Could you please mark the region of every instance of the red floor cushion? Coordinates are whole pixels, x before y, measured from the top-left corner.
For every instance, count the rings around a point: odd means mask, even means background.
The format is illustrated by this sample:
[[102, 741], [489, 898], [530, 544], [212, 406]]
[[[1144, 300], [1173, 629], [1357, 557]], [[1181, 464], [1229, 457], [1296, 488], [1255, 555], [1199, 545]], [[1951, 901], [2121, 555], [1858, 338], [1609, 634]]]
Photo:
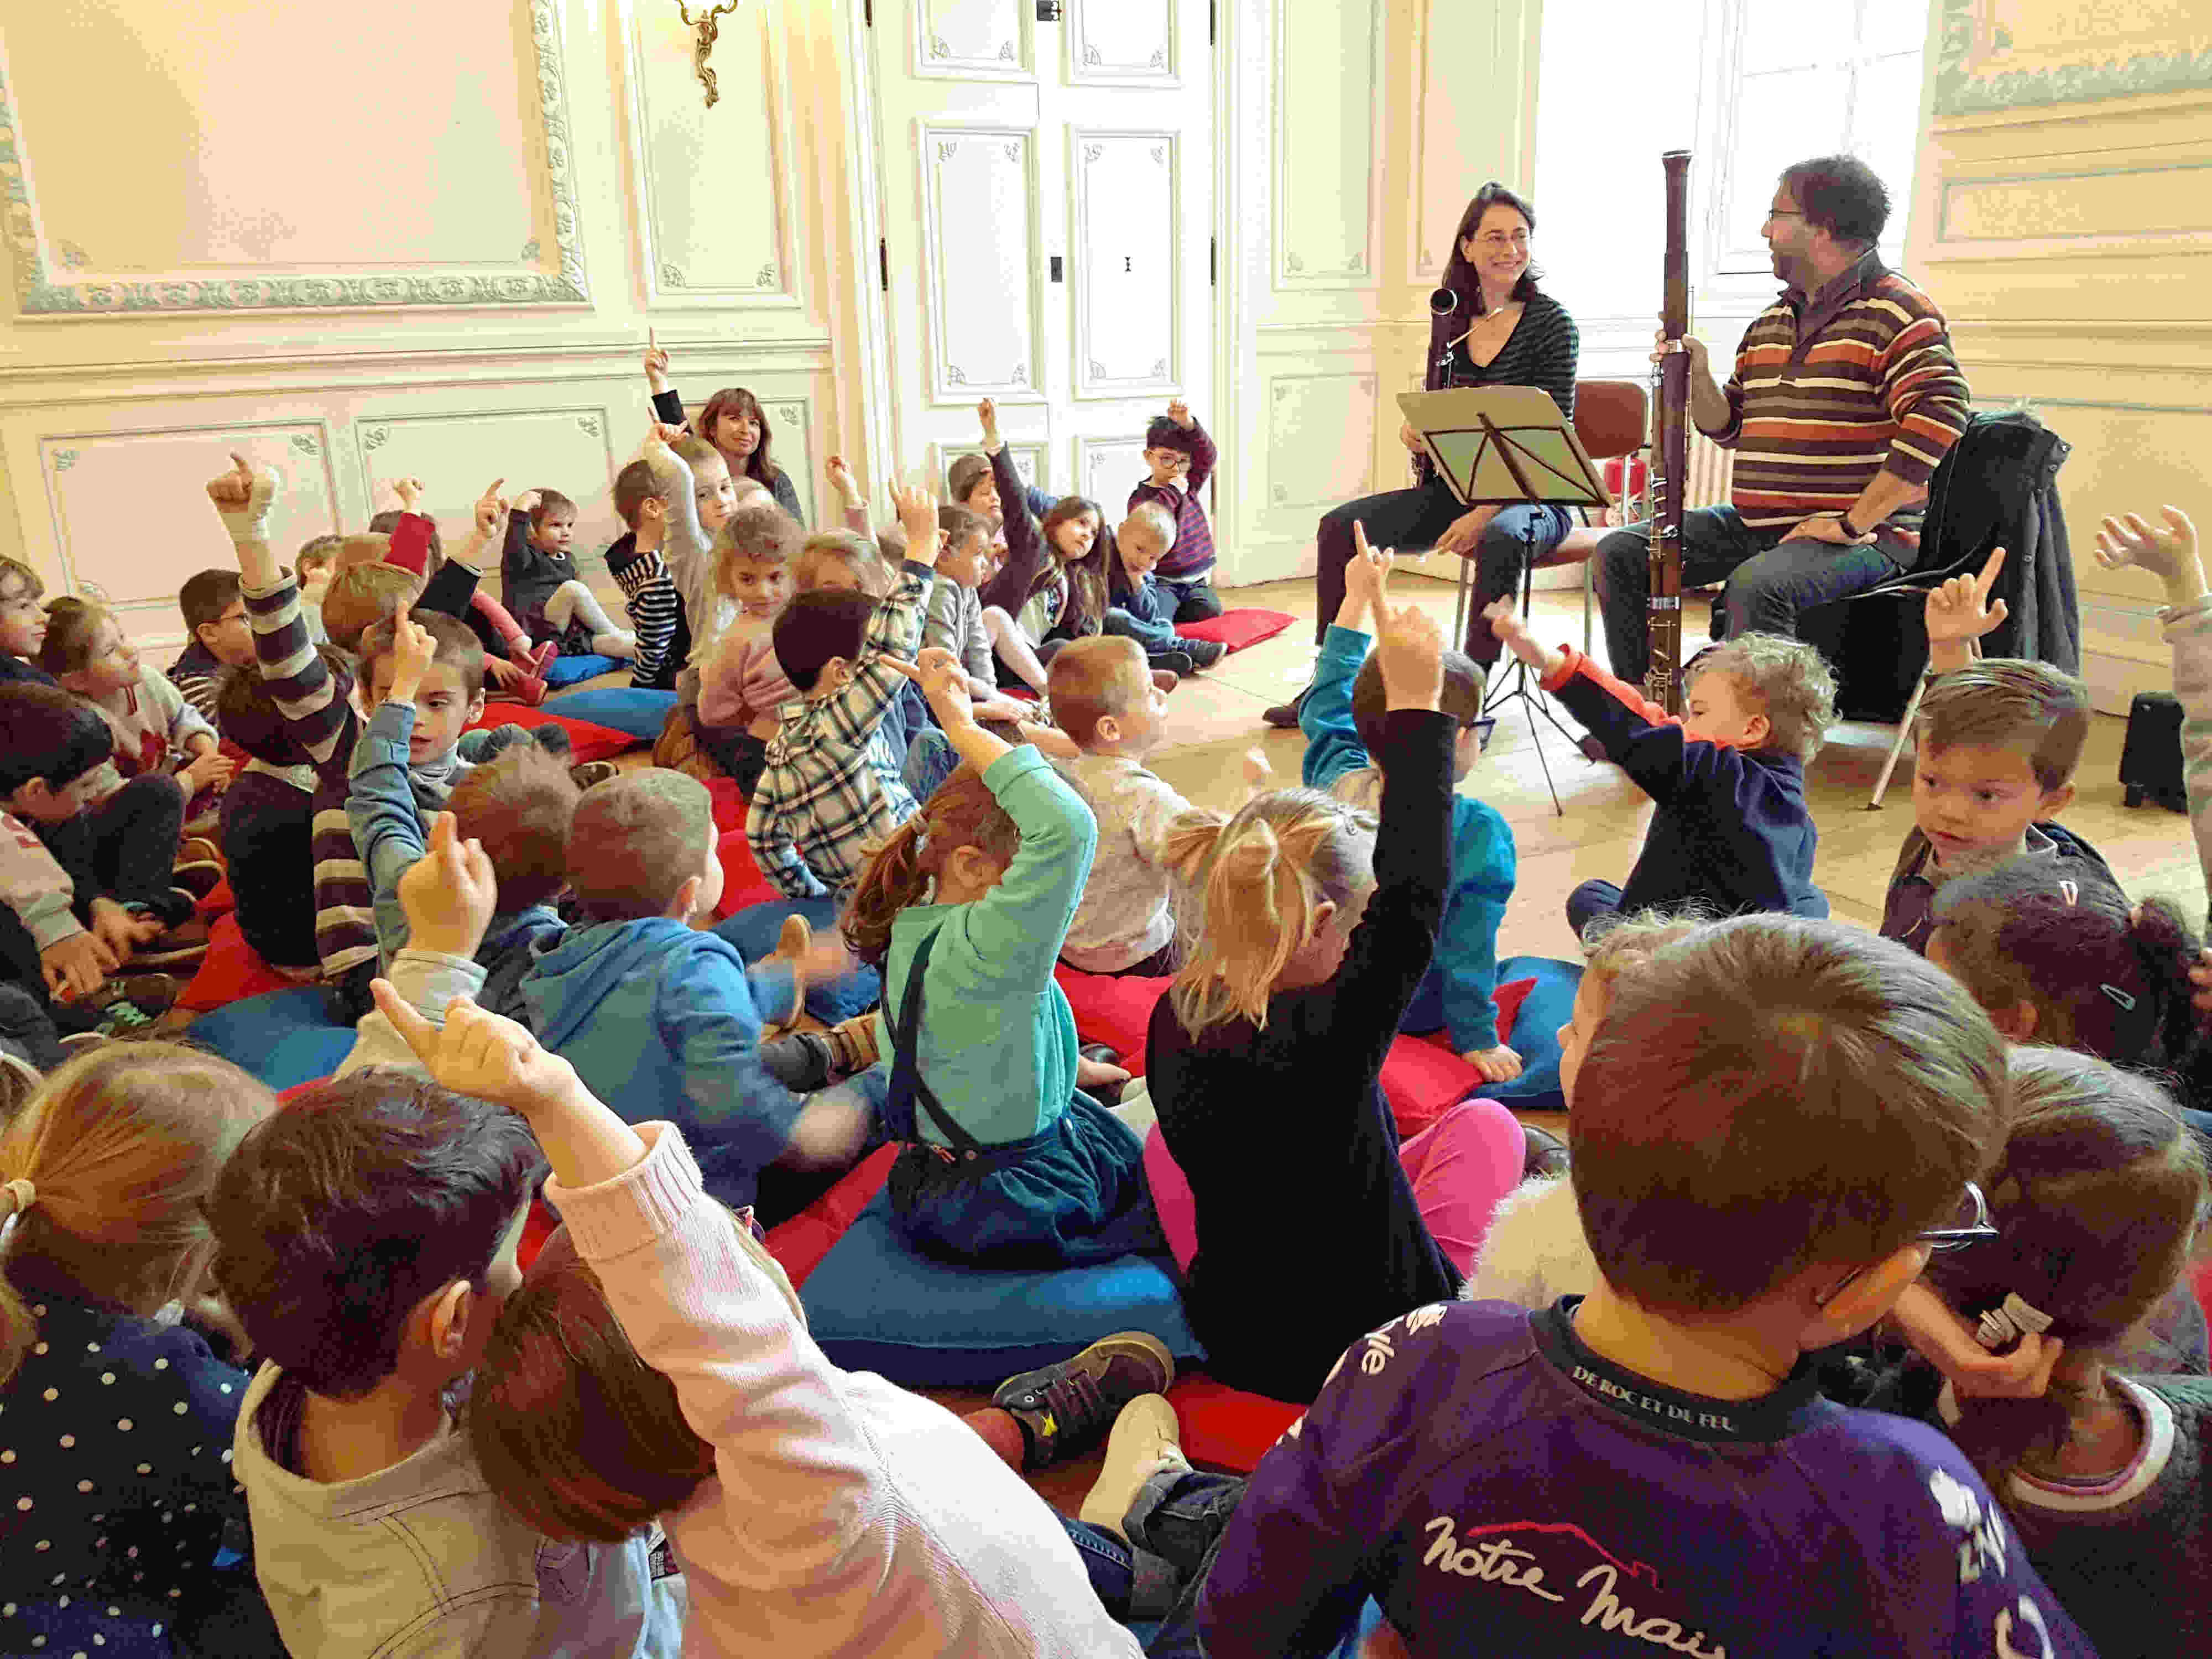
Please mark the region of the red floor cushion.
[[[1121, 1055], [1120, 1063], [1133, 1075], [1144, 1074], [1146, 1042], [1153, 1008], [1171, 983], [1171, 979], [1085, 974], [1061, 964], [1054, 974], [1071, 1004], [1079, 1036], [1085, 1043], [1104, 1043]], [[1480, 1074], [1455, 1054], [1418, 1037], [1398, 1037], [1382, 1066], [1381, 1083], [1401, 1133], [1413, 1133], [1482, 1086]]]
[[1215, 618], [1174, 624], [1178, 635], [1218, 641], [1232, 653], [1269, 639], [1287, 629], [1295, 619], [1291, 613], [1256, 607], [1229, 609]]
[[775, 900], [783, 896], [762, 873], [750, 851], [745, 830], [741, 827], [721, 833], [718, 840], [718, 851], [724, 873], [724, 890], [714, 913], [720, 921], [750, 906]]
[[1304, 1407], [1229, 1387], [1202, 1375], [1176, 1381], [1166, 1396], [1176, 1412], [1182, 1451], [1194, 1464], [1238, 1474], [1250, 1474], [1263, 1455], [1302, 1414]]
[[234, 912], [216, 916], [210, 924], [209, 950], [191, 981], [179, 995], [179, 1006], [194, 1012], [208, 1012], [252, 996], [294, 988], [299, 981], [282, 976], [264, 963], [244, 939]]
[[234, 892], [226, 874], [207, 895], [199, 900], [197, 907], [198, 915], [211, 922], [213, 918], [234, 911], [236, 905]]
[[469, 729], [492, 729], [509, 723], [532, 729], [552, 725], [567, 730], [572, 746], [572, 761], [576, 763], [610, 758], [639, 744], [639, 740], [626, 732], [564, 716], [544, 708], [502, 702], [490, 704]]
[[836, 1185], [799, 1214], [792, 1217], [769, 1232], [765, 1245], [785, 1270], [795, 1287], [800, 1286], [886, 1182], [890, 1168], [900, 1149], [891, 1145], [879, 1149], [859, 1164]]

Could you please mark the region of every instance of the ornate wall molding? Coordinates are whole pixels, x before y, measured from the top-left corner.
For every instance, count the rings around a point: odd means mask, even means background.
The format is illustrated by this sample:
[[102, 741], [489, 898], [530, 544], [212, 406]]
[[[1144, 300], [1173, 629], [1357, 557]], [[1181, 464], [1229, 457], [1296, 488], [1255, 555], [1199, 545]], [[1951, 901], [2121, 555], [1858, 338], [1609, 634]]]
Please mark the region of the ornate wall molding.
[[[785, 37], [759, 7], [729, 21], [718, 56], [730, 55], [735, 72], [725, 75], [725, 86], [748, 88], [745, 97], [725, 97], [710, 110], [703, 105], [692, 65], [691, 39], [673, 12], [631, 7], [623, 35], [635, 221], [647, 301], [653, 308], [797, 309], [803, 304], [796, 212], [800, 199], [794, 163], [797, 149]], [[765, 233], [731, 239], [718, 263], [702, 263], [704, 252], [684, 228], [717, 224], [759, 225]], [[751, 91], [754, 53], [758, 54], [758, 92]]]
[[2013, 44], [2009, 33], [1990, 16], [1987, 0], [1940, 0], [1936, 64], [1933, 82], [1933, 113], [1938, 120], [2027, 107], [2212, 89], [2212, 45], [2197, 50], [2151, 51], [2086, 62], [2006, 69], [2002, 65]]
[[[1383, 9], [1342, 0], [1332, 7], [1305, 0], [1294, 15], [1288, 0], [1275, 0], [1269, 85], [1273, 113], [1272, 171], [1273, 278], [1278, 289], [1375, 289], [1380, 286], [1378, 259], [1382, 97], [1380, 89]], [[1296, 216], [1298, 204], [1313, 204], [1338, 185], [1344, 186], [1332, 246], [1310, 241]], [[1340, 177], [1326, 181], [1293, 179], [1299, 158], [1340, 153], [1351, 164]], [[1351, 33], [1355, 25], [1364, 31], [1351, 49], [1339, 54], [1337, 35]]]
[[[1140, 8], [1126, 0], [1069, 0], [1068, 15], [1064, 27], [1067, 46], [1067, 76], [1071, 82], [1085, 84], [1114, 84], [1170, 87], [1182, 83], [1177, 40], [1180, 0], [1156, 0]], [[1127, 23], [1140, 9], [1146, 22], [1155, 4], [1162, 16], [1158, 35], [1141, 37], [1133, 44], [1115, 39], [1105, 21], [1110, 15]]]
[[[1180, 139], [1174, 132], [1094, 130], [1070, 125], [1067, 134], [1072, 178], [1070, 245], [1073, 256], [1073, 395], [1079, 398], [1115, 398], [1177, 391], [1182, 373], [1182, 271], [1179, 236], [1132, 237], [1132, 205], [1164, 206], [1171, 218], [1177, 210], [1182, 190]], [[1149, 270], [1159, 260], [1158, 285], [1147, 315], [1104, 315], [1114, 258], [1130, 272], [1141, 257]]]
[[[972, 26], [968, 30], [937, 15], [950, 9], [939, 0], [910, 0], [911, 72], [918, 78], [1035, 82], [1034, 31], [1027, 0], [996, 0], [988, 27], [974, 29], [975, 17], [959, 20]], [[981, 9], [971, 4], [963, 9], [971, 14]]]
[[66, 245], [52, 246], [40, 223], [35, 183], [35, 136], [21, 129], [3, 54], [0, 54], [0, 207], [15, 279], [19, 312], [25, 317], [74, 319], [133, 314], [583, 305], [588, 303], [560, 42], [560, 0], [524, 0], [529, 16], [540, 143], [533, 158], [553, 245], [550, 254], [538, 238], [525, 243], [512, 270], [456, 269], [392, 272], [126, 278], [97, 274], [95, 257]]
[[[972, 403], [985, 394], [1013, 402], [1042, 399], [1040, 345], [1042, 336], [1038, 283], [1042, 266], [1035, 211], [1042, 198], [1036, 134], [1033, 130], [981, 125], [938, 127], [921, 123], [915, 128], [922, 183], [923, 281], [929, 333], [926, 390], [933, 403]], [[980, 238], [964, 225], [948, 222], [947, 213], [988, 201], [994, 214], [992, 236]], [[954, 180], [945, 175], [955, 167], [971, 175]]]
[[[1018, 475], [1026, 484], [1041, 489], [1052, 489], [1048, 444], [1042, 441], [1007, 440], [1006, 446], [1013, 459]], [[963, 454], [982, 453], [979, 445], [933, 443], [928, 446], [931, 488], [942, 490], [945, 476], [952, 461]], [[879, 494], [879, 509], [889, 498]]]

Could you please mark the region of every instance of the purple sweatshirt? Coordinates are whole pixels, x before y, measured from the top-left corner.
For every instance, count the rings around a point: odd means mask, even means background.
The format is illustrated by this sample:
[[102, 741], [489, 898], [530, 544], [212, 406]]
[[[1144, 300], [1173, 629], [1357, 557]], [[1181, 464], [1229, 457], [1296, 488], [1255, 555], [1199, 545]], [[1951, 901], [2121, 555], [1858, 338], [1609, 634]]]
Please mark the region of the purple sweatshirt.
[[1500, 1303], [1461, 1303], [1419, 1308], [1353, 1345], [1310, 1411], [1262, 1460], [1224, 1537], [1200, 1607], [1210, 1659], [1325, 1654], [1372, 1596], [1415, 1656], [1675, 1654], [2049, 1659], [2094, 1652], [2035, 1574], [2015, 1534], [1963, 1455], [1939, 1433], [1911, 1420], [1839, 1407], [1818, 1396], [1808, 1363], [1765, 1399], [1744, 1403], [1684, 1395], [1603, 1361], [1575, 1338], [1571, 1297], [1534, 1315]]

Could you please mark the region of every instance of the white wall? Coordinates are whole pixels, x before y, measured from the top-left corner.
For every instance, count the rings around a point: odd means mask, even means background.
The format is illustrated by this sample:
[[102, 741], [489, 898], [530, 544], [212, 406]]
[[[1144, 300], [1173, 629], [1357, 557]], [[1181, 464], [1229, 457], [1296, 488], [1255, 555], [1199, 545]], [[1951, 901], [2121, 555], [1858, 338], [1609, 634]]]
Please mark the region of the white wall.
[[152, 8], [120, 0], [47, 0], [0, 23], [0, 163], [10, 260], [0, 309], [0, 550], [28, 561], [57, 588], [97, 585], [149, 641], [180, 634], [173, 593], [185, 574], [230, 556], [197, 489], [234, 446], [286, 468], [291, 484], [277, 526], [285, 541], [366, 521], [376, 479], [418, 472], [449, 538], [466, 528], [466, 505], [491, 477], [559, 487], [583, 503], [587, 550], [619, 532], [606, 501], [611, 474], [641, 437], [646, 404], [637, 358], [650, 325], [674, 355], [678, 386], [695, 404], [721, 384], [749, 385], [769, 408], [775, 453], [810, 502], [822, 493], [821, 463], [858, 419], [839, 366], [855, 327], [844, 155], [843, 0], [751, 0], [722, 21], [714, 58], [721, 98], [708, 110], [675, 8], [655, 0], [365, 0], [341, 9], [217, 0], [193, 8]]
[[1408, 481], [1394, 394], [1419, 387], [1428, 325], [1427, 301], [1462, 209], [1486, 179], [1524, 184], [1530, 175], [1540, 0], [1249, 0], [1221, 8], [1224, 112], [1220, 140], [1223, 359], [1216, 426], [1224, 453], [1215, 519], [1221, 527], [1225, 582], [1250, 582], [1312, 571], [1314, 524], [1322, 511], [1355, 495]]

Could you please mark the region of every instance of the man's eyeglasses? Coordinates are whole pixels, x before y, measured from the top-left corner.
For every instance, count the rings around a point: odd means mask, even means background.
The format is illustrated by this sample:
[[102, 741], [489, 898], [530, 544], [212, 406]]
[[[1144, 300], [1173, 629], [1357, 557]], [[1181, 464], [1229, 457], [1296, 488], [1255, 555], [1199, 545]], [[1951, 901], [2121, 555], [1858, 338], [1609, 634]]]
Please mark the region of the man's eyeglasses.
[[1485, 750], [1488, 748], [1498, 721], [1496, 717], [1478, 717], [1471, 724], [1478, 735], [1479, 745]]
[[1990, 1222], [1986, 1199], [1976, 1182], [1966, 1182], [1955, 1216], [1944, 1225], [1923, 1231], [1916, 1236], [1918, 1242], [1927, 1244], [1935, 1254], [1960, 1249], [1978, 1242], [1999, 1237], [1999, 1229]]

